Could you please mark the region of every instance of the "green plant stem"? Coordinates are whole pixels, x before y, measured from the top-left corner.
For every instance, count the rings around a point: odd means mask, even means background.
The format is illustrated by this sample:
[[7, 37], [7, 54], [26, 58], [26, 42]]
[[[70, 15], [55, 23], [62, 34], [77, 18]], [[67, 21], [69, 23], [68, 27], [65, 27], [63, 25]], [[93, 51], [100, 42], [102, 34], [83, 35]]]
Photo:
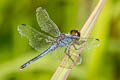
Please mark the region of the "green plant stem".
[[[70, 58], [66, 55], [63, 59], [61, 63], [52, 77], [51, 80], [66, 80], [68, 76], [74, 65], [78, 59], [79, 56], [76, 55], [71, 57], [74, 59], [74, 64], [72, 61], [68, 60]], [[95, 8], [91, 14], [86, 22], [80, 31], [81, 35], [81, 37], [85, 37], [88, 38], [90, 34], [90, 32], [91, 32], [93, 28], [100, 13], [104, 5], [105, 1], [106, 0], [99, 0], [99, 1]], [[83, 46], [84, 48], [85, 42], [83, 45], [82, 43], [82, 48], [77, 52], [75, 53], [79, 55], [81, 53]], [[73, 52], [73, 48], [71, 45], [70, 50], [71, 48], [71, 52]]]

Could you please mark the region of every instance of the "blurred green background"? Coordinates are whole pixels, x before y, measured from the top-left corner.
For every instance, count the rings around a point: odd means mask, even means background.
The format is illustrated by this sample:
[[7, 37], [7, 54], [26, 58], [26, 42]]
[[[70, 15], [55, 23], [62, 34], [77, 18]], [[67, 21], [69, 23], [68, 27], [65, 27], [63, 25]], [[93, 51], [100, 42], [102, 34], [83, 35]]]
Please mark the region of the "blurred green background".
[[[18, 69], [20, 65], [37, 55], [40, 53], [36, 51], [29, 46], [28, 41], [26, 38], [21, 38], [17, 30], [17, 26], [20, 24], [28, 24], [37, 28], [38, 26], [36, 19], [35, 12], [36, 14], [36, 8], [40, 6], [44, 7], [48, 12], [52, 20], [58, 25], [61, 32], [63, 32], [67, 33], [72, 29], [78, 29], [80, 30], [83, 25], [90, 14], [94, 8], [98, 0], [0, 0], [0, 80], [50, 80], [50, 79], [56, 70], [59, 65], [54, 59], [50, 57], [52, 55], [47, 55], [37, 61], [20, 72]], [[120, 0], [106, 0], [106, 2], [101, 14], [100, 15], [94, 28], [92, 32], [90, 37], [99, 38], [101, 42], [100, 46], [88, 51], [86, 51], [82, 53], [83, 59], [83, 63], [79, 66], [75, 66], [71, 72], [68, 78], [68, 80], [120, 80]]]

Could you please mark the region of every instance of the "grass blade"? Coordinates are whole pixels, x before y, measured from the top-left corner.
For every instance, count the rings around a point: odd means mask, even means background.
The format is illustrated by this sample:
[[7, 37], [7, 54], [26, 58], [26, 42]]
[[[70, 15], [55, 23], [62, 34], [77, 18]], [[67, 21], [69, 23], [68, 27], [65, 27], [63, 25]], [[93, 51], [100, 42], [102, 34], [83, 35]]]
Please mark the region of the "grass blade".
[[[99, 0], [99, 1], [95, 8], [91, 14], [88, 19], [85, 23], [84, 25], [80, 31], [81, 35], [81, 37], [85, 37], [88, 38], [90, 34], [90, 32], [91, 32], [93, 28], [100, 13], [104, 5], [105, 1], [106, 0]], [[73, 61], [68, 61], [69, 57], [66, 55], [59, 66], [54, 74], [51, 79], [52, 80], [66, 80], [75, 63], [71, 62]], [[79, 56], [72, 56], [75, 62], [77, 61], [78, 57]], [[82, 47], [81, 49], [75, 54], [80, 54], [81, 50], [82, 52]], [[72, 45], [71, 47], [71, 51], [74, 52], [72, 48]], [[85, 44], [83, 44], [82, 46], [83, 48]]]

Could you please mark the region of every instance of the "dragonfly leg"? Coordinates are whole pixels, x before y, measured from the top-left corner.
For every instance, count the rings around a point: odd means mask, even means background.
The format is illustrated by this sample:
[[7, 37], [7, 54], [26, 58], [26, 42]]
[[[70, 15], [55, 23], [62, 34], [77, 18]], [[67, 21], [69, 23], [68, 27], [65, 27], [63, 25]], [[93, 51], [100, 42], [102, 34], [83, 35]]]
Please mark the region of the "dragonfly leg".
[[79, 57], [76, 63], [77, 65], [78, 63], [78, 65], [82, 63], [82, 57], [80, 53], [79, 56]]
[[[77, 64], [81, 64], [82, 62], [82, 58], [81, 54], [76, 54], [79, 58], [77, 62], [75, 63]], [[82, 48], [82, 47], [77, 48], [75, 45], [76, 44], [72, 44], [76, 51], [77, 50], [78, 50]]]
[[74, 61], [71, 56], [71, 55], [67, 53], [66, 55], [70, 58], [73, 63]]
[[72, 44], [75, 50], [79, 50], [80, 49], [84, 47], [80, 47], [78, 48], [73, 44]]
[[[70, 53], [70, 45], [68, 45], [66, 49], [65, 47], [65, 51], [64, 51], [68, 57], [72, 60], [73, 63], [74, 61], [71, 56]], [[82, 60], [82, 58], [81, 54], [74, 54], [77, 55], [79, 58], [79, 60], [77, 64], [81, 64]], [[74, 50], [79, 50], [81, 48], [83, 47], [81, 47], [78, 48], [74, 45], [76, 44], [70, 44], [76, 49]]]
[[68, 51], [68, 45], [66, 49], [65, 47], [64, 53], [66, 53], [67, 55]]
[[71, 56], [70, 53], [70, 47], [68, 45], [67, 48], [65, 50], [66, 55], [70, 58], [73, 63], [74, 61]]
[[77, 48], [73, 43], [73, 46], [75, 50], [79, 50], [79, 48]]

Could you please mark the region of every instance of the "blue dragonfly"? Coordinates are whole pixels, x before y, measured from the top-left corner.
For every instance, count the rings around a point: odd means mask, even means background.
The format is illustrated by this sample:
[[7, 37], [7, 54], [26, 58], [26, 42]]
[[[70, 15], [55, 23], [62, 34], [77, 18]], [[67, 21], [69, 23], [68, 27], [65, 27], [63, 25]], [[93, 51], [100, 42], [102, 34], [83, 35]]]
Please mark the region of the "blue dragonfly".
[[[89, 40], [91, 41], [95, 41], [99, 42], [99, 39], [93, 38], [89, 39], [83, 38], [80, 37], [80, 32], [77, 30], [71, 30], [69, 34], [63, 33], [61, 33], [57, 26], [50, 18], [47, 12], [44, 8], [40, 7], [38, 9], [37, 7], [36, 13], [37, 21], [41, 30], [42, 30], [41, 32], [34, 28], [26, 24], [22, 24], [18, 25], [18, 30], [21, 36], [23, 36], [29, 39], [29, 43], [31, 47], [38, 51], [43, 51], [41, 54], [40, 54], [32, 59], [28, 61], [20, 67], [20, 71], [21, 70], [30, 64], [42, 57], [48, 53], [55, 50], [56, 48], [60, 47], [67, 46], [64, 52], [65, 52], [67, 56], [68, 55], [70, 59], [74, 62], [74, 60], [73, 60], [68, 52], [69, 50], [69, 46], [73, 45], [72, 46], [76, 49], [74, 50], [78, 50], [82, 47], [79, 46], [82, 45], [85, 42]], [[44, 52], [42, 49], [47, 49]], [[78, 46], [76, 46], [77, 44]]]

